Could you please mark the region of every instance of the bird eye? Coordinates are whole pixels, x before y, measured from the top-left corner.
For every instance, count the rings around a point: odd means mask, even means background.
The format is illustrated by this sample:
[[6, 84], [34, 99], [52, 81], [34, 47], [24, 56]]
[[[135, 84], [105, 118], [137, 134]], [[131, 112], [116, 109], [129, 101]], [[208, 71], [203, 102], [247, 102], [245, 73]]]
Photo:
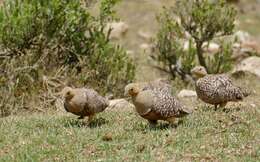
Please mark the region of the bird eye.
[[66, 94], [67, 95], [69, 96], [71, 94], [69, 90]]

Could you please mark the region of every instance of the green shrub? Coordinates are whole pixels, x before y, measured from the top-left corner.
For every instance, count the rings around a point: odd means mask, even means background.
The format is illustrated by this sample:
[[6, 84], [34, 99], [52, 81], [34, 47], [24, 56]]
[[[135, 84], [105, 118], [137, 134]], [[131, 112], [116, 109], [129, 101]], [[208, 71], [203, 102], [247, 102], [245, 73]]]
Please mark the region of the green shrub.
[[[1, 102], [0, 109], [3, 110], [1, 114], [5, 114], [18, 107], [28, 107], [29, 104], [35, 106], [33, 103], [44, 105], [53, 104], [53, 99], [49, 99], [51, 94], [55, 100], [54, 94], [62, 88], [65, 84], [76, 86], [86, 86], [94, 88], [104, 95], [106, 93], [113, 93], [116, 97], [122, 94], [124, 85], [131, 81], [134, 77], [134, 72], [135, 68], [131, 60], [126, 54], [125, 50], [118, 46], [111, 43], [109, 39], [110, 31], [104, 32], [105, 25], [114, 18], [114, 12], [113, 7], [119, 0], [102, 0], [100, 6], [100, 12], [98, 16], [94, 16], [90, 14], [89, 8], [82, 5], [80, 0], [68, 1], [70, 0], [14, 0], [7, 0], [1, 8], [0, 13], [0, 40], [2, 52], [0, 56], [0, 66], [2, 70], [0, 78], [0, 86], [1, 92], [8, 95], [0, 97]], [[91, 0], [85, 4], [90, 5]], [[42, 97], [33, 97], [39, 95]]]
[[[174, 77], [179, 76], [183, 79], [189, 78], [191, 68], [198, 64], [199, 64], [205, 67], [209, 73], [221, 73], [230, 70], [231, 59], [230, 59], [232, 51], [231, 46], [226, 43], [222, 43], [220, 51], [214, 54], [214, 58], [206, 54], [202, 47], [206, 44], [209, 44], [212, 40], [217, 41], [221, 40], [225, 36], [232, 34], [234, 27], [234, 22], [236, 13], [234, 9], [226, 4], [225, 1], [219, 0], [221, 1], [195, 0], [178, 0], [173, 8], [165, 9], [163, 13], [157, 17], [160, 27], [156, 40], [157, 52], [153, 58], [159, 62], [159, 66], [165, 71], [169, 72]], [[185, 42], [189, 44], [188, 48], [184, 50], [184, 44]]]

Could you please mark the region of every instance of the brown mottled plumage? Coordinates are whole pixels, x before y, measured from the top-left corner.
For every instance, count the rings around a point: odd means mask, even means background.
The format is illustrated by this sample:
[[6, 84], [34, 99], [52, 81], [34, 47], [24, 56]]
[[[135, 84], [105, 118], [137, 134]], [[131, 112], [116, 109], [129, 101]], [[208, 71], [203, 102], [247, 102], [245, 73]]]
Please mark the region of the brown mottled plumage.
[[199, 98], [203, 101], [207, 103], [215, 105], [215, 110], [219, 104], [222, 108], [223, 107], [230, 101], [239, 101], [243, 99], [245, 97], [249, 95], [250, 94], [244, 91], [239, 87], [235, 86], [232, 82], [232, 81], [227, 75], [221, 74], [212, 75], [208, 75], [204, 67], [200, 66], [196, 66], [198, 67], [193, 68], [191, 72], [195, 77], [197, 80], [195, 86], [196, 84], [196, 91]]
[[157, 120], [165, 120], [171, 123], [174, 122], [175, 117], [181, 117], [191, 113], [191, 111], [187, 109], [176, 99], [169, 93], [165, 93], [163, 89], [157, 88], [149, 89], [141, 89], [135, 84], [130, 84], [125, 87], [125, 94], [131, 95], [133, 103], [135, 106], [136, 110], [140, 116], [146, 119], [152, 124], [156, 124]]
[[86, 116], [88, 116], [90, 121], [92, 120], [95, 114], [104, 111], [107, 106], [109, 105], [109, 101], [105, 98], [99, 95], [96, 91], [92, 89], [82, 88], [77, 88], [65, 87], [62, 91], [63, 97], [65, 98], [64, 105], [65, 110], [74, 114], [80, 116], [79, 119], [83, 119]]

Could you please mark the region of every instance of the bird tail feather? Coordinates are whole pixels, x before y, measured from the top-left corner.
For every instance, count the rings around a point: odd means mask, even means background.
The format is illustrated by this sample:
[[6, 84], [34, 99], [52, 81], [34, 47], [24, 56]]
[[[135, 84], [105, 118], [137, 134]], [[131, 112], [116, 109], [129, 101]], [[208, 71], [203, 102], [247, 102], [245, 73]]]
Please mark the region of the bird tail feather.
[[246, 97], [250, 95], [251, 95], [251, 91], [250, 91], [247, 89], [242, 89], [243, 96]]

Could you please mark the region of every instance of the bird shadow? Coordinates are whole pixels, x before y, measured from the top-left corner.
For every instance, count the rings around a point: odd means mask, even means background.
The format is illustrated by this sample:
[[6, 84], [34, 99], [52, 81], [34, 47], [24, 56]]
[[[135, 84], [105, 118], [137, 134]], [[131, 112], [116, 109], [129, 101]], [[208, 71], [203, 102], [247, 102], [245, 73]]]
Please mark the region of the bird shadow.
[[73, 127], [84, 128], [82, 127], [94, 128], [99, 127], [103, 125], [108, 123], [108, 120], [107, 120], [103, 118], [98, 118], [93, 120], [89, 123], [88, 124], [87, 120], [75, 119], [71, 119], [65, 122], [64, 125], [66, 127]]
[[229, 107], [225, 106], [227, 107], [218, 107], [216, 110], [215, 107], [211, 105], [206, 105], [208, 106], [204, 106], [200, 109], [204, 112], [220, 112], [229, 113], [236, 112], [241, 110], [241, 107], [237, 106]]
[[171, 129], [175, 129], [183, 123], [183, 122], [181, 119], [179, 122], [174, 124], [164, 123], [159, 123], [155, 125], [145, 124], [146, 125], [142, 124], [142, 126], [139, 125], [137, 129], [136, 127], [136, 130], [144, 132], [149, 131], [159, 131]]
[[100, 127], [101, 126], [108, 123], [109, 121], [103, 118], [99, 118], [95, 119], [88, 124], [89, 127], [92, 128]]
[[171, 125], [167, 123], [160, 123], [154, 126], [155, 125], [147, 125], [146, 129], [153, 131], [161, 130], [165, 130], [173, 128], [174, 128], [178, 127], [175, 125]]

